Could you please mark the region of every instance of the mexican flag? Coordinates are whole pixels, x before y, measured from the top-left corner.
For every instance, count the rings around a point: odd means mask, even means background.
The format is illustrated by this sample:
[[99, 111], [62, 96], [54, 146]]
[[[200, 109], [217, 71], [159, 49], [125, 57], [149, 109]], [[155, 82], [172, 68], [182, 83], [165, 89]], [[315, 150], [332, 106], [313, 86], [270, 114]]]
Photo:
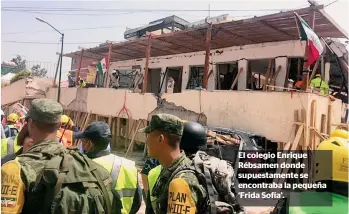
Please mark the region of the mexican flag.
[[324, 48], [323, 47], [321, 43], [319, 38], [309, 25], [295, 12], [296, 17], [298, 25], [301, 41], [307, 41], [308, 46], [308, 64], [309, 66], [315, 62], [320, 56], [322, 53]]
[[105, 73], [109, 68], [109, 61], [108, 56], [105, 56], [97, 65], [97, 69], [98, 73], [102, 74], [106, 74]]

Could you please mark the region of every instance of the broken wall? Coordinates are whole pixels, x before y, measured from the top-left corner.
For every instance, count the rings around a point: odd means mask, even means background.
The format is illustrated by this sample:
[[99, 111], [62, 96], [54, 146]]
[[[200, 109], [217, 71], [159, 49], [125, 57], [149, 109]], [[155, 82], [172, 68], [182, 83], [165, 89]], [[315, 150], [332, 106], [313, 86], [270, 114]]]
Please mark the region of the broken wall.
[[42, 78], [34, 77], [32, 78], [22, 79], [1, 88], [1, 105], [4, 105], [19, 101], [25, 98], [38, 98], [45, 97], [46, 91], [48, 91], [48, 88], [52, 87], [53, 82], [53, 78]]
[[5, 105], [8, 104], [24, 99], [26, 95], [26, 81], [27, 80], [23, 79], [1, 88], [1, 105]]
[[[294, 120], [294, 110], [307, 109], [307, 117], [309, 117], [311, 100], [317, 100], [317, 121], [321, 121], [321, 114], [327, 112], [328, 98], [306, 93], [272, 92], [250, 91], [207, 91], [187, 90], [181, 93], [168, 94], [164, 94], [160, 97], [167, 102], [165, 107], [166, 111], [181, 112], [181, 117], [195, 118], [201, 113], [207, 117], [207, 125], [229, 128], [236, 128], [261, 135], [271, 140], [281, 142], [288, 142]], [[123, 108], [125, 99], [125, 106], [133, 120], [137, 120], [141, 119], [148, 120], [151, 113], [158, 112], [163, 112], [164, 108], [157, 108], [159, 105], [157, 98], [152, 94], [142, 94], [134, 93], [124, 90], [119, 90], [104, 88], [87, 88], [86, 111], [105, 116], [122, 117], [127, 118], [126, 112], [118, 114]], [[341, 101], [336, 101], [332, 103], [332, 123], [339, 123], [341, 119]], [[68, 93], [74, 94], [75, 89], [71, 88], [67, 88], [63, 96], [74, 97]], [[51, 90], [57, 90], [52, 87], [47, 95], [54, 94]], [[80, 110], [70, 105], [70, 110]], [[68, 102], [63, 104], [68, 107]]]

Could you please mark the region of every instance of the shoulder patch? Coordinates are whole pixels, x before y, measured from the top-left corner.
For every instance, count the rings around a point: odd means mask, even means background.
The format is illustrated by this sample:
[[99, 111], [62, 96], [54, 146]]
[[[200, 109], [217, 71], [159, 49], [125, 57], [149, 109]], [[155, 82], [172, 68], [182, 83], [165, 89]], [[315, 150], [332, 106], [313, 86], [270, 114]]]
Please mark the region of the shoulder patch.
[[2, 213], [21, 213], [23, 207], [24, 201], [24, 185], [21, 178], [21, 167], [18, 161], [14, 160], [4, 164], [1, 168], [1, 210]]
[[191, 191], [188, 183], [182, 178], [177, 178], [172, 180], [169, 186], [168, 200], [168, 204], [167, 213], [170, 214], [195, 214], [197, 209], [194, 201], [192, 197]]

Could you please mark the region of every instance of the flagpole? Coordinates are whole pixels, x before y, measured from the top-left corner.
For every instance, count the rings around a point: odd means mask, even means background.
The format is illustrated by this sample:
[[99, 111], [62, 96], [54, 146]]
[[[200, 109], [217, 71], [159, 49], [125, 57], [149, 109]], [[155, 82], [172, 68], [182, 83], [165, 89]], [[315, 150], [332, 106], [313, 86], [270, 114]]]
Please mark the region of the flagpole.
[[[309, 67], [310, 67], [307, 61], [308, 59], [308, 42], [306, 42], [304, 56], [303, 70], [302, 75], [302, 82], [301, 89], [305, 91], [307, 90], [307, 88], [309, 80]], [[301, 36], [301, 35], [298, 23], [299, 17], [298, 17], [299, 15], [295, 12], [294, 11], [295, 17], [295, 23], [296, 21], [297, 30], [299, 35], [299, 39], [303, 38]], [[300, 40], [301, 44], [303, 43]]]

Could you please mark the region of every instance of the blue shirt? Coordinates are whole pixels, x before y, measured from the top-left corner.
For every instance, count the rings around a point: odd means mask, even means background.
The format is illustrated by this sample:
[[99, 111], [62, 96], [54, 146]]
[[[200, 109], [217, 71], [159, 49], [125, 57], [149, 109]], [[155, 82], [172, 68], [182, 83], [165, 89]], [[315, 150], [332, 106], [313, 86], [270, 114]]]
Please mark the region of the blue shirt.
[[141, 172], [142, 174], [147, 175], [149, 174], [149, 171], [159, 165], [160, 165], [160, 162], [156, 159], [151, 158], [147, 158], [145, 162], [144, 166]]

